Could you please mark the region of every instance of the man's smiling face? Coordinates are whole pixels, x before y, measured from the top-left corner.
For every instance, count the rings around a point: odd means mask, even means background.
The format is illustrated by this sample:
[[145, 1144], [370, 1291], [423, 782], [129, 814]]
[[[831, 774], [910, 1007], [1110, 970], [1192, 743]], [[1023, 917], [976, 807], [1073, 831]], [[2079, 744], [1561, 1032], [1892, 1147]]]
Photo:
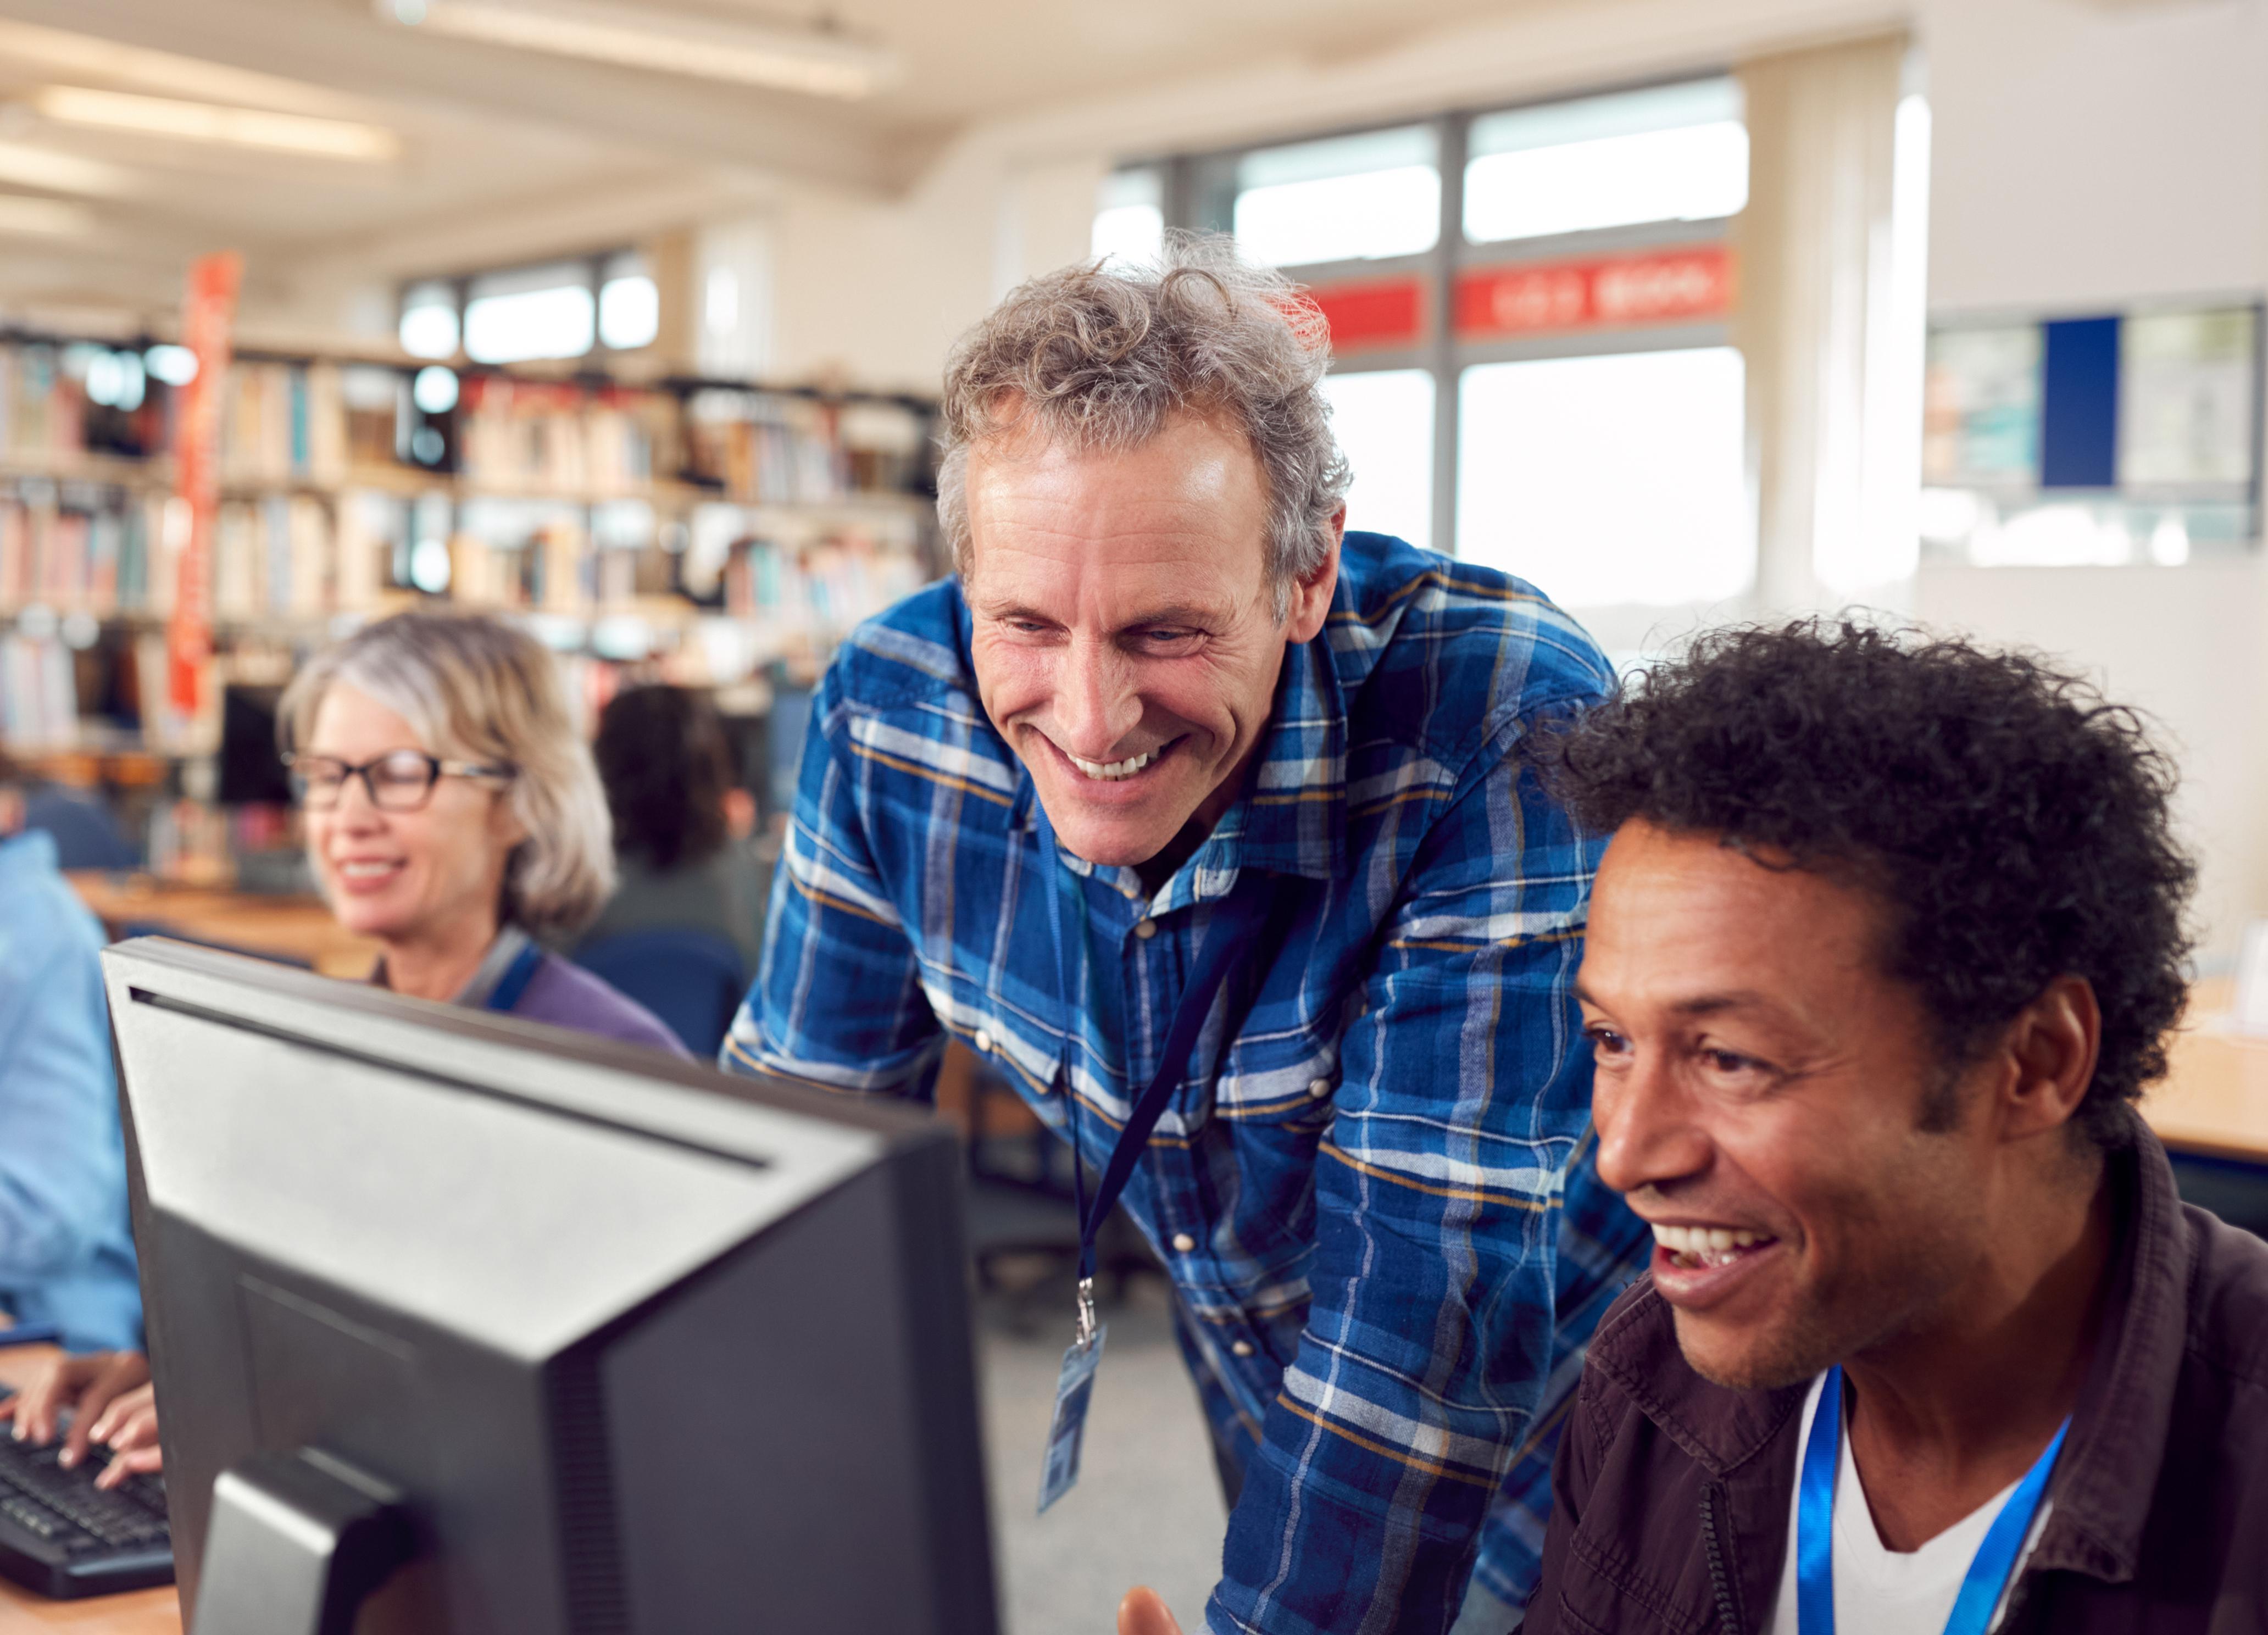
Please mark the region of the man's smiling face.
[[1811, 871], [1762, 862], [1711, 836], [1673, 831], [1635, 819], [1617, 830], [1595, 879], [1578, 992], [1594, 1051], [1598, 1175], [1657, 1229], [1652, 1271], [1689, 1363], [1710, 1380], [1740, 1389], [1790, 1384], [1925, 1324], [1985, 1258], [2000, 1146], [1991, 1119], [1962, 1116], [1994, 1069], [1991, 1062], [1955, 1073], [1942, 1058], [1919, 994], [1885, 969], [1889, 911], [1871, 892]]
[[1192, 821], [1206, 829], [1232, 805], [1268, 720], [1286, 643], [1312, 639], [1325, 620], [1336, 577], [1336, 550], [1314, 579], [1289, 586], [1289, 614], [1280, 618], [1266, 564], [1268, 495], [1258, 462], [1241, 433], [1195, 415], [1178, 416], [1149, 441], [1131, 450], [1083, 452], [1012, 431], [972, 449], [966, 471], [970, 558], [964, 589], [974, 616], [973, 663], [987, 715], [1030, 770], [1050, 822], [1071, 851], [1098, 865], [1138, 865], [1160, 856]]

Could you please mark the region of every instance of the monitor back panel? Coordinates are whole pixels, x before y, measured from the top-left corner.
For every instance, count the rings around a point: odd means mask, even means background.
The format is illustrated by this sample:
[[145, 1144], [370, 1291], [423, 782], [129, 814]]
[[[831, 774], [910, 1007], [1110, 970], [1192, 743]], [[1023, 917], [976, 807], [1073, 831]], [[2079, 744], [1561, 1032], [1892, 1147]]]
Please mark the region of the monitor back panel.
[[357, 1627], [366, 1635], [853, 1629], [868, 1635], [990, 1635], [997, 1627], [966, 1291], [957, 1149], [934, 1125], [747, 1086], [632, 1051], [350, 991], [342, 1009], [324, 980], [167, 948], [136, 961], [133, 945], [106, 955], [122, 1064], [144, 1283], [185, 1607], [193, 1605], [214, 1477], [252, 1453], [318, 1445], [402, 1489], [425, 1546]]

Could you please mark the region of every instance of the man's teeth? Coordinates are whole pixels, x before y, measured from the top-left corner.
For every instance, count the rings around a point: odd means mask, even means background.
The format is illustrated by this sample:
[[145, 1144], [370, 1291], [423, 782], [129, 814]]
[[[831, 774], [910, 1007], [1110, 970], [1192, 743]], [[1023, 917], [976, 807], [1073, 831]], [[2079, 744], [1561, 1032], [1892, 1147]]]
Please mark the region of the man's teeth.
[[1656, 1224], [1652, 1227], [1656, 1241], [1683, 1266], [1728, 1264], [1742, 1250], [1773, 1241], [1770, 1234], [1744, 1230]]
[[1090, 761], [1065, 752], [1066, 756], [1087, 777], [1103, 780], [1117, 780], [1130, 777], [1155, 761], [1160, 751], [1153, 749], [1132, 758], [1109, 762]]

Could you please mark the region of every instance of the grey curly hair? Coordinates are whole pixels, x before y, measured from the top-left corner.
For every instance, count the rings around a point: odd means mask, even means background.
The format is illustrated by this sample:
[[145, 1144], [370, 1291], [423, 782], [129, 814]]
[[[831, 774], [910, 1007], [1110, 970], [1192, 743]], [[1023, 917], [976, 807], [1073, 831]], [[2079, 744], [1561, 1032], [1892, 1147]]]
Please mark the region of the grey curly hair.
[[1266, 480], [1270, 512], [1265, 565], [1283, 617], [1292, 583], [1313, 576], [1328, 558], [1351, 473], [1329, 428], [1329, 407], [1319, 387], [1330, 362], [1327, 325], [1320, 310], [1288, 278], [1242, 261], [1226, 235], [1169, 234], [1155, 267], [1079, 264], [1027, 281], [958, 342], [947, 363], [943, 391], [938, 512], [957, 567], [965, 578], [971, 562], [965, 476], [972, 446], [1029, 423], [1045, 439], [1094, 452], [1135, 448], [1160, 432], [1175, 412], [1196, 411], [1241, 428]]

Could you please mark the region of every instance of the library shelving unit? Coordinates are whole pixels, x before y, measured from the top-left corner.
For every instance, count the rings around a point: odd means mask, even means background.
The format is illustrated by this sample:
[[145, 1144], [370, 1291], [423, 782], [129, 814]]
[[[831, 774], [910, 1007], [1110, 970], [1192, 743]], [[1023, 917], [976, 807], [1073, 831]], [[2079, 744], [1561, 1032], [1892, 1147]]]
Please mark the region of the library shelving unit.
[[[483, 608], [522, 618], [560, 654], [579, 707], [591, 713], [631, 674], [718, 688], [730, 707], [761, 712], [769, 675], [812, 676], [848, 629], [939, 571], [933, 510], [932, 404], [912, 397], [677, 378], [634, 384], [605, 377], [246, 350], [232, 361], [222, 395], [219, 508], [210, 557], [215, 685], [279, 683], [306, 652], [362, 621], [416, 605]], [[163, 706], [165, 635], [188, 514], [174, 494], [172, 424], [179, 394], [136, 366], [122, 391], [117, 369], [147, 347], [0, 329], [0, 740], [15, 756], [67, 765], [66, 781], [108, 788], [195, 787], [220, 734], [217, 704], [189, 722]]]

